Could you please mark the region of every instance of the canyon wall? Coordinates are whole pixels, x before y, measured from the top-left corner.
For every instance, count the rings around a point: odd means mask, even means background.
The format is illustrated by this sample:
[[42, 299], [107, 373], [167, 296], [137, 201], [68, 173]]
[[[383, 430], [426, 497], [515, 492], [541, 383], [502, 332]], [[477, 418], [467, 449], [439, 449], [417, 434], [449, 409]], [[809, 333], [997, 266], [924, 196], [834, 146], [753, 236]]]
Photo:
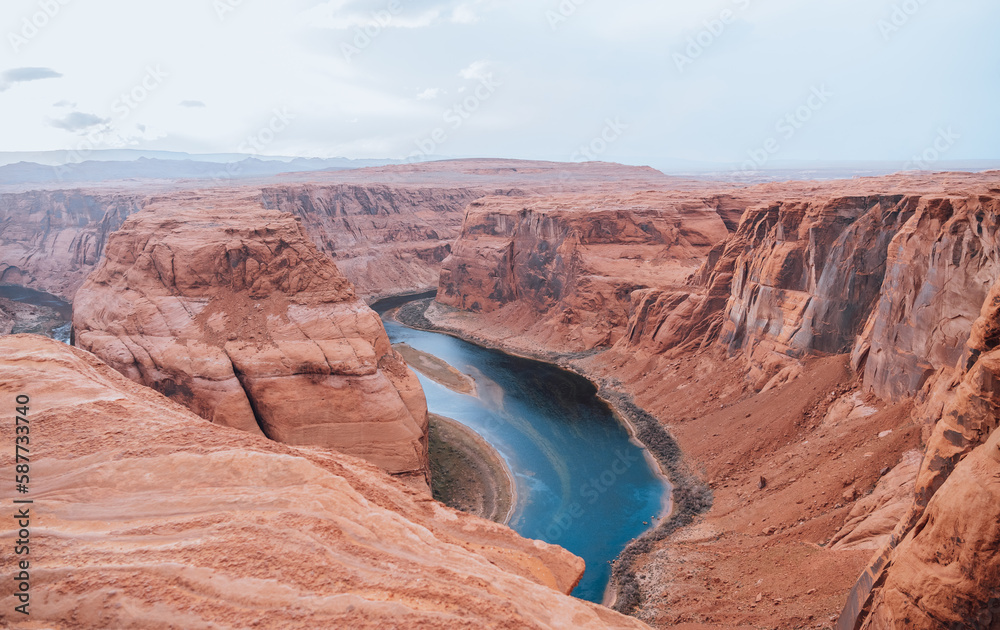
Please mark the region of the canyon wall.
[[[68, 301], [100, 260], [109, 235], [130, 215], [154, 201], [181, 200], [190, 194], [211, 195], [298, 214], [317, 247], [335, 258], [343, 274], [354, 283], [360, 294], [370, 301], [378, 297], [436, 287], [440, 263], [450, 252], [451, 243], [460, 231], [466, 205], [483, 195], [520, 195], [523, 191], [586, 190], [612, 185], [620, 189], [645, 189], [669, 181], [680, 187], [694, 185], [688, 181], [669, 178], [654, 169], [603, 163], [568, 164], [513, 160], [454, 160], [397, 166], [283, 175], [241, 185], [209, 187], [204, 181], [191, 183], [149, 180], [96, 184], [88, 188], [0, 193], [0, 284], [20, 285], [52, 293]], [[721, 193], [715, 203], [729, 216], [727, 199]]]
[[426, 403], [418, 380], [391, 346], [380, 320], [357, 295], [329, 257], [317, 250], [293, 215], [245, 205], [237, 200], [225, 208], [216, 197], [153, 201], [148, 209], [131, 217], [109, 238], [105, 259], [76, 295], [73, 324], [77, 346], [94, 353], [127, 377], [166, 394], [212, 422], [263, 435], [285, 444], [323, 446], [361, 457], [390, 472], [428, 482]]
[[711, 249], [729, 235], [725, 222], [715, 206], [703, 200], [669, 192], [641, 192], [628, 194], [552, 195], [514, 199], [491, 197], [471, 203], [452, 255], [443, 263], [437, 302], [448, 306], [483, 315], [483, 320], [520, 333], [548, 348], [583, 351], [615, 343], [624, 333], [634, 292], [651, 287], [682, 287]]
[[[20, 603], [9, 587], [0, 596], [0, 623], [3, 627], [102, 630], [107, 628], [202, 629], [425, 628], [429, 630], [521, 628], [543, 630], [645, 628], [640, 622], [566, 595], [583, 573], [583, 561], [558, 547], [522, 538], [507, 528], [442, 506], [359, 459], [331, 451], [287, 446], [244, 432], [209, 424], [178, 404], [121, 376], [89, 353], [41, 337], [22, 335], [0, 337], [0, 397], [12, 404], [18, 394], [30, 396], [31, 494], [14, 496], [11, 483], [0, 490], [4, 502], [27, 496], [36, 502], [25, 506], [31, 554], [15, 555], [16, 529], [8, 526], [0, 534], [0, 563], [7, 568], [25, 560], [31, 580], [29, 617], [14, 611]], [[0, 468], [14, 470], [13, 448], [0, 452]]]
[[72, 190], [0, 194], [0, 283], [24, 286], [54, 294], [69, 301], [87, 276], [99, 262], [109, 235], [120, 227], [127, 217], [146, 205], [146, 195], [121, 192], [91, 192]]
[[414, 188], [374, 184], [311, 185], [265, 187], [261, 190], [261, 200], [264, 207], [296, 214], [319, 249], [333, 256], [342, 272], [371, 299], [437, 286], [440, 264], [451, 251], [451, 244], [458, 235], [464, 210], [469, 203], [485, 194], [485, 190], [473, 188]]
[[920, 211], [896, 237], [890, 249], [890, 265], [880, 302], [859, 339], [852, 355], [857, 369], [862, 370], [864, 387], [883, 397], [915, 396], [919, 403], [911, 419], [923, 429], [927, 444], [908, 512], [902, 517], [889, 540], [854, 589], [837, 628], [952, 627], [1000, 628], [1000, 566], [997, 561], [1000, 544], [1000, 421], [1000, 353], [1000, 283], [998, 279], [998, 222], [1000, 218], [1000, 189], [993, 188], [976, 196], [947, 198]]

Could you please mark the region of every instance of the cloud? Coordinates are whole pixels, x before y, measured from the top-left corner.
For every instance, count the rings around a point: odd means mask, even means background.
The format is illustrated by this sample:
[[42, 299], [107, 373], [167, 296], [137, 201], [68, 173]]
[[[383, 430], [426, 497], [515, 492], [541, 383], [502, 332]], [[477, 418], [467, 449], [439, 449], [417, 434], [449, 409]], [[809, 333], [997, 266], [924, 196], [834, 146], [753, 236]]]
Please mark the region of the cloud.
[[459, 72], [459, 76], [465, 79], [470, 79], [481, 80], [486, 78], [490, 75], [489, 68], [489, 62], [484, 60], [479, 60], [474, 62], [464, 69]]
[[451, 22], [459, 24], [472, 24], [479, 22], [480, 18], [471, 4], [460, 4], [453, 9], [451, 17]]
[[112, 121], [108, 118], [101, 118], [95, 115], [77, 111], [74, 111], [62, 118], [50, 120], [51, 126], [73, 132], [81, 131], [94, 126], [107, 124]]
[[57, 102], [53, 104], [53, 107], [61, 107], [59, 108], [69, 107], [71, 108], [76, 106], [76, 103], [65, 99]]
[[17, 83], [52, 78], [58, 78], [64, 75], [49, 68], [35, 67], [22, 67], [8, 70], [0, 74], [0, 92], [5, 91]]
[[184, 100], [179, 103], [181, 107], [192, 108], [203, 108], [207, 106], [203, 101], [197, 100]]
[[419, 100], [430, 100], [435, 98], [441, 94], [442, 90], [439, 88], [428, 88], [418, 94], [416, 98]]
[[300, 15], [310, 27], [343, 30], [371, 28], [385, 29], [390, 28], [415, 29], [424, 28], [440, 22], [448, 6], [438, 3], [427, 3], [434, 5], [421, 8], [404, 2], [404, 10], [391, 10], [384, 0], [332, 0], [318, 4]]

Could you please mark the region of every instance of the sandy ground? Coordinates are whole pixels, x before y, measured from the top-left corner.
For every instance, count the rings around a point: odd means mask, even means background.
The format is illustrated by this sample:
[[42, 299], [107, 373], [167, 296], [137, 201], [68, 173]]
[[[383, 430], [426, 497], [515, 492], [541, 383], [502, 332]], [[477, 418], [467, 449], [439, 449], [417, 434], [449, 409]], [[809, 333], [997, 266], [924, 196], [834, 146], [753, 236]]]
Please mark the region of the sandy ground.
[[453, 508], [504, 524], [510, 520], [516, 502], [514, 479], [502, 458], [485, 440], [471, 429], [452, 419], [430, 413], [430, 455], [432, 475], [432, 490], [435, 499]]
[[394, 349], [402, 355], [409, 366], [427, 377], [444, 386], [459, 393], [473, 396], [477, 396], [476, 384], [474, 379], [463, 373], [439, 358], [435, 356], [414, 348], [405, 343], [393, 344]]

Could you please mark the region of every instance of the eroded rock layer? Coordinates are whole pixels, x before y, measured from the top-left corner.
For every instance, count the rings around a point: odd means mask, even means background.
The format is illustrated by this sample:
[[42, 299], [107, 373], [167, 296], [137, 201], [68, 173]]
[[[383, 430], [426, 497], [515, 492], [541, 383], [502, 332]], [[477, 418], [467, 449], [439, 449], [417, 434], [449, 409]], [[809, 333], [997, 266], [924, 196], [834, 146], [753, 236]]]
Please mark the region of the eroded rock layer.
[[34, 191], [16, 194], [0, 194], [0, 284], [20, 285], [47, 292], [69, 300], [100, 260], [109, 235], [120, 227], [126, 218], [146, 205], [146, 195], [127, 192], [93, 192], [75, 190], [71, 191]]
[[157, 203], [129, 218], [109, 240], [104, 261], [78, 292], [74, 306], [74, 327], [77, 346], [95, 353], [118, 371], [169, 396], [214, 423], [257, 433], [286, 444], [324, 446], [362, 457], [388, 471], [427, 479], [427, 405], [417, 379], [393, 349], [377, 315], [361, 300], [330, 258], [317, 250], [293, 215], [240, 205], [224, 209], [217, 198], [191, 197]]
[[[508, 528], [452, 510], [410, 489], [359, 459], [322, 449], [298, 448], [208, 423], [168, 399], [125, 378], [88, 353], [41, 337], [23, 335], [0, 338], [0, 399], [28, 395], [31, 432], [30, 558], [14, 555], [16, 532], [9, 524], [0, 530], [0, 563], [7, 567], [27, 558], [31, 577], [30, 618], [14, 611], [19, 604], [10, 588], [0, 594], [0, 625], [6, 628], [106, 629], [313, 628], [552, 629], [644, 628], [640, 622], [565, 595], [581, 576], [584, 562], [559, 547], [521, 538]], [[13, 449], [3, 449], [0, 468], [13, 469]], [[7, 483], [0, 494], [9, 505], [13, 487]]]
[[484, 194], [484, 190], [472, 188], [409, 188], [372, 183], [331, 186], [313, 185], [270, 187], [262, 189], [261, 196], [264, 207], [293, 213], [299, 216], [318, 248], [334, 257], [342, 273], [358, 287], [364, 287], [368, 299], [437, 285], [440, 264], [451, 251], [451, 244], [457, 235], [465, 205]]
[[548, 347], [579, 351], [615, 343], [625, 331], [634, 292], [652, 287], [683, 286], [713, 246], [726, 238], [729, 230], [713, 203], [678, 193], [640, 192], [628, 194], [554, 195], [515, 199], [491, 197], [471, 203], [453, 253], [443, 264], [437, 302], [463, 310], [487, 315], [483, 321], [495, 321], [510, 329], [519, 330]]

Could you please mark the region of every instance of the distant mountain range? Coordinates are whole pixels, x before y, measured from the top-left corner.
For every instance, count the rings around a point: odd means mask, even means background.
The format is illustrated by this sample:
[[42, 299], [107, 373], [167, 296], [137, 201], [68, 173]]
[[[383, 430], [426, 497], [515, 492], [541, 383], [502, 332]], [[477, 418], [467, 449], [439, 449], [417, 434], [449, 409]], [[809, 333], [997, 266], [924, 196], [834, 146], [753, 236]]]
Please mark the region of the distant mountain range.
[[[403, 160], [383, 159], [309, 158], [281, 156], [261, 156], [231, 153], [219, 154], [192, 154], [182, 152], [127, 150], [96, 150], [87, 153], [85, 161], [74, 162], [74, 155], [67, 151], [23, 152], [0, 152], [0, 185], [28, 185], [75, 184], [127, 180], [175, 180], [188, 179], [211, 180], [222, 183], [249, 178], [269, 177], [284, 173], [333, 171], [402, 164]], [[897, 162], [862, 162], [776, 161], [759, 170], [742, 171], [738, 166], [719, 163], [650, 158], [645, 163], [669, 175], [749, 183], [809, 179], [821, 180], [886, 175], [904, 170], [908, 165]], [[935, 171], [980, 171], [1000, 169], [1000, 160], [956, 160], [937, 162], [926, 167]], [[632, 164], [642, 164], [642, 157], [628, 162]]]
[[393, 160], [350, 160], [343, 158], [309, 158], [263, 159], [241, 155], [214, 155], [183, 157], [154, 157], [142, 156], [129, 158], [124, 151], [113, 151], [118, 160], [95, 159], [77, 163], [53, 163], [43, 155], [44, 162], [21, 161], [0, 166], [0, 184], [58, 184], [95, 182], [134, 179], [209, 179], [222, 182], [253, 177], [265, 177], [285, 173], [342, 170], [398, 163]]

